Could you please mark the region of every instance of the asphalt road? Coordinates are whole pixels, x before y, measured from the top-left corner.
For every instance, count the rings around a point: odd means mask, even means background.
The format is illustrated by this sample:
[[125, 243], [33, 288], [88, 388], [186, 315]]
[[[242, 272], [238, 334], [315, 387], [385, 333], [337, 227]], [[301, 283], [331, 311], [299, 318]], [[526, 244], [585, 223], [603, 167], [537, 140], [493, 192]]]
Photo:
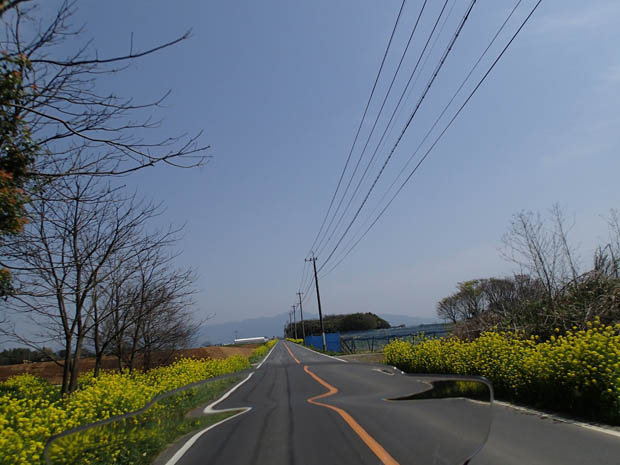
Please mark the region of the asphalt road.
[[[361, 464], [458, 464], [475, 451], [486, 434], [490, 411], [484, 403], [460, 399], [397, 401], [384, 400], [428, 389], [427, 379], [402, 375], [386, 367], [340, 362], [291, 343], [279, 342], [259, 369], [215, 408], [219, 409], [252, 407], [247, 411], [197, 436], [175, 456], [175, 465], [224, 464], [292, 465]], [[490, 441], [471, 463], [477, 465], [520, 464], [620, 464], [620, 438], [570, 425], [557, 423], [502, 407], [496, 407]]]

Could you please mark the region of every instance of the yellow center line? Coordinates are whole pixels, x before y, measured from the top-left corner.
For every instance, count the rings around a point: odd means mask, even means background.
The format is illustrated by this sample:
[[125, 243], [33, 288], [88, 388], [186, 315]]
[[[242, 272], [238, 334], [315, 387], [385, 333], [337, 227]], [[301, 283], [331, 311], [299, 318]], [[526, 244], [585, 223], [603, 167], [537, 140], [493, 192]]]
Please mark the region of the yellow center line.
[[[317, 400], [334, 395], [338, 392], [337, 388], [331, 385], [314, 373], [305, 365], [303, 370], [307, 373], [316, 381], [329, 390], [324, 393], [307, 399], [307, 402], [330, 409], [338, 413], [349, 426], [360, 438], [367, 446], [379, 459], [385, 465], [400, 465], [362, 426], [344, 409], [331, 405], [318, 402]], [[301, 363], [294, 355], [288, 346], [284, 344], [285, 347], [297, 364]]]
[[290, 349], [287, 344], [284, 344], [285, 347], [291, 356], [296, 362], [298, 364], [300, 364], [300, 362], [294, 355]]
[[338, 389], [331, 385], [311, 371], [309, 370], [308, 366], [304, 366], [304, 371], [329, 390], [327, 392], [310, 398], [307, 401], [312, 404], [328, 408], [338, 413], [350, 427], [379, 459], [385, 465], [399, 465], [399, 463], [382, 447], [380, 443], [373, 438], [348, 412], [341, 408], [331, 405], [319, 402], [316, 400], [331, 396], [337, 393]]

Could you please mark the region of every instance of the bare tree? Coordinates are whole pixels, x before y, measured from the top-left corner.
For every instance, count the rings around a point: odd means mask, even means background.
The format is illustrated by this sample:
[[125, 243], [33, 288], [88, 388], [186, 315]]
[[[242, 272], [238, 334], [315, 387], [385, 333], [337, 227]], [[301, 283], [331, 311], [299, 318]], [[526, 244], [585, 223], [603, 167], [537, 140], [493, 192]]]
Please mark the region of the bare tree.
[[194, 321], [190, 312], [191, 306], [188, 300], [194, 291], [191, 287], [193, 280], [190, 270], [185, 272], [163, 275], [169, 279], [160, 288], [152, 291], [153, 297], [151, 304], [142, 317], [138, 343], [138, 352], [142, 355], [143, 361], [142, 368], [146, 371], [152, 367], [154, 355], [159, 355], [159, 362], [168, 361], [176, 349], [187, 347], [199, 325]]
[[502, 253], [505, 258], [519, 266], [521, 273], [532, 276], [544, 285], [548, 308], [552, 309], [557, 298], [562, 292], [564, 286], [576, 280], [579, 275], [574, 247], [569, 245], [568, 230], [564, 217], [559, 206], [555, 204], [550, 211], [550, 220], [545, 221], [541, 215], [530, 212], [520, 212], [514, 215], [507, 232], [503, 238], [504, 248]]
[[198, 326], [192, 315], [195, 277], [195, 273], [191, 270], [176, 269], [172, 266], [175, 256], [168, 253], [162, 248], [154, 248], [145, 253], [137, 254], [132, 264], [125, 267], [125, 273], [122, 279], [110, 280], [105, 289], [105, 297], [99, 295], [97, 300], [105, 310], [99, 312], [100, 323], [94, 325], [90, 336], [95, 346], [95, 352], [101, 355], [105, 352], [117, 356], [119, 370], [127, 369], [131, 371], [136, 368], [138, 359], [141, 359], [143, 369], [150, 369], [154, 352], [161, 356], [171, 355], [174, 349], [187, 346]]
[[61, 178], [38, 192], [31, 205], [30, 222], [20, 236], [3, 240], [0, 248], [1, 264], [10, 270], [15, 278], [15, 295], [8, 303], [9, 309], [21, 315], [28, 315], [36, 326], [41, 329], [36, 338], [28, 337], [17, 331], [10, 331], [11, 336], [20, 342], [35, 346], [45, 344], [52, 340], [63, 341], [64, 351], [62, 392], [69, 392], [76, 389], [81, 353], [92, 323], [93, 311], [98, 307], [93, 304], [93, 292], [97, 285], [113, 275], [115, 268], [112, 258], [122, 256], [128, 260], [151, 249], [172, 242], [175, 231], [147, 232], [147, 222], [160, 213], [160, 206], [136, 201], [134, 196], [127, 196], [95, 176], [71, 176]]
[[[109, 57], [100, 57], [90, 41], [84, 37], [84, 28], [72, 24], [78, 1], [55, 1], [55, 15], [43, 18], [42, 5], [37, 1], [19, 2], [2, 2], [0, 17], [4, 25], [4, 35], [0, 37], [1, 61], [10, 75], [19, 76], [20, 90], [16, 97], [2, 103], [13, 112], [10, 116], [22, 120], [38, 146], [32, 173], [42, 179], [52, 179], [60, 176], [81, 174], [100, 176], [125, 174], [161, 163], [179, 167], [194, 167], [204, 163], [206, 146], [198, 144], [200, 134], [160, 137], [158, 129], [159, 121], [153, 118], [153, 112], [159, 108], [169, 92], [148, 102], [134, 102], [132, 98], [127, 98], [100, 90], [99, 79], [124, 71], [134, 61], [184, 41], [189, 37], [189, 32], [145, 50], [134, 50], [133, 43], [128, 44], [128, 51]], [[46, 2], [45, 9], [49, 9], [50, 2]]]
[[458, 304], [458, 299], [455, 295], [451, 295], [444, 298], [439, 301], [436, 306], [436, 310], [438, 317], [448, 322], [455, 323], [460, 320], [460, 314]]
[[616, 278], [620, 278], [620, 213], [616, 210], [612, 209], [608, 217], [604, 217], [608, 225], [609, 235], [609, 241], [604, 245], [598, 247], [594, 255], [593, 271], [611, 277]]
[[111, 352], [111, 347], [116, 340], [132, 323], [130, 308], [132, 308], [134, 296], [127, 291], [127, 282], [133, 278], [136, 272], [134, 260], [128, 260], [124, 257], [115, 257], [110, 265], [111, 271], [104, 280], [98, 280], [92, 291], [91, 305], [92, 325], [87, 333], [87, 337], [94, 352], [95, 356], [94, 377], [99, 377], [104, 355]]

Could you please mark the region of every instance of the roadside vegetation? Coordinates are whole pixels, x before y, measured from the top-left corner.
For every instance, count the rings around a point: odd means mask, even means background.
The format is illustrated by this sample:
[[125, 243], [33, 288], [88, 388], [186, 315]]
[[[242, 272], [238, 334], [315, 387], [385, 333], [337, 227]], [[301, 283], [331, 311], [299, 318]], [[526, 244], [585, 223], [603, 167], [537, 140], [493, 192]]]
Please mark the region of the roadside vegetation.
[[614, 424], [620, 424], [620, 324], [604, 326], [597, 321], [584, 330], [571, 330], [542, 342], [536, 336], [526, 337], [521, 333], [507, 332], [486, 332], [472, 341], [466, 341], [455, 337], [443, 339], [428, 339], [414, 343], [396, 340], [387, 345], [384, 350], [385, 362], [411, 373], [447, 373], [484, 376], [490, 380], [498, 398], [513, 402], [524, 403], [538, 408], [562, 411], [578, 416]]
[[[200, 134], [173, 134], [160, 125], [162, 105], [169, 94], [165, 91], [149, 100], [135, 100], [110, 87], [110, 76], [120, 76], [143, 58], [174, 47], [189, 38], [189, 32], [170, 37], [169, 41], [102, 56], [86, 26], [75, 23], [79, 1], [54, 1], [0, 1], [0, 17], [7, 33], [0, 38], [0, 295], [4, 300], [0, 313], [0, 343], [14, 348], [2, 352], [1, 359], [10, 364], [45, 361], [58, 365], [62, 375], [57, 386], [26, 373], [0, 383], [0, 464], [39, 464], [46, 439], [62, 431], [142, 408], [153, 396], [191, 383], [250, 367], [249, 358], [237, 356], [222, 360], [183, 359], [164, 367], [157, 357], [190, 346], [197, 329], [203, 322], [195, 313], [196, 271], [178, 266], [176, 247], [183, 227], [163, 224], [164, 205], [143, 197], [126, 182], [132, 173], [156, 167], [195, 168], [205, 164], [208, 147], [200, 142]], [[225, 388], [225, 384], [169, 398], [143, 416], [148, 425], [130, 430], [115, 422], [108, 435], [93, 443], [87, 433], [71, 443], [65, 463], [73, 463], [76, 456], [87, 461], [91, 446], [101, 447], [106, 458], [90, 463], [142, 463], [173, 437], [207, 420], [185, 421], [185, 411]], [[84, 356], [94, 358], [94, 370], [84, 375]], [[104, 370], [104, 359], [117, 361], [115, 372]], [[251, 358], [257, 361], [268, 349], [261, 347]]]
[[250, 363], [254, 363], [258, 361], [268, 354], [271, 349], [278, 341], [278, 339], [272, 339], [254, 350], [249, 358]]
[[504, 238], [504, 256], [518, 265], [519, 273], [511, 277], [477, 279], [458, 283], [456, 292], [437, 303], [437, 315], [454, 324], [453, 337], [441, 339], [420, 339], [412, 342], [394, 341], [384, 348], [385, 361], [408, 372], [427, 373], [448, 373], [485, 376], [491, 381], [499, 398], [614, 424], [620, 424], [620, 218], [615, 210], [608, 215], [609, 240], [595, 249], [591, 269], [581, 270], [582, 260], [568, 238], [569, 228], [559, 207], [554, 205], [547, 217], [524, 212], [515, 215]]
[[[85, 463], [92, 465], [107, 465], [111, 463], [138, 465], [149, 465], [166, 446], [182, 435], [211, 425], [232, 415], [237, 412], [223, 412], [205, 415], [200, 412], [205, 404], [218, 398], [228, 389], [243, 378], [232, 377], [208, 382], [172, 395], [156, 402], [145, 411], [135, 416], [91, 428], [62, 437], [52, 443], [49, 449], [50, 465], [67, 465]], [[194, 415], [187, 413], [196, 407], [198, 412]]]
[[[234, 356], [224, 360], [203, 359], [182, 359], [169, 366], [156, 368], [148, 371], [114, 372], [103, 371], [95, 378], [92, 372], [79, 378], [78, 390], [63, 396], [59, 387], [28, 374], [16, 376], [0, 384], [0, 464], [43, 464], [42, 451], [49, 437], [75, 427], [88, 424], [142, 408], [156, 395], [209, 378], [250, 368], [250, 360], [241, 356]], [[53, 463], [70, 464], [77, 457], [93, 454], [91, 463], [113, 463], [125, 464], [148, 463], [164, 446], [180, 435], [220, 418], [186, 418], [186, 413], [198, 405], [216, 397], [234, 381], [224, 380], [215, 384], [208, 383], [203, 386], [158, 402], [139, 417], [96, 428], [92, 432], [69, 436], [58, 444], [69, 447], [66, 453], [57, 448]], [[273, 340], [255, 350], [250, 359], [257, 360], [263, 356], [278, 340]]]

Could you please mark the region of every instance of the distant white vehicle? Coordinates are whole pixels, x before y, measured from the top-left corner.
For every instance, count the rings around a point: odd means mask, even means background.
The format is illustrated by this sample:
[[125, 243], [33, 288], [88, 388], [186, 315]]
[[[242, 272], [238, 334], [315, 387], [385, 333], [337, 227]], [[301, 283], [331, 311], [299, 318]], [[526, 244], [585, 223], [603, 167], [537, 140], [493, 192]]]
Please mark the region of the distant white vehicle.
[[268, 338], [264, 337], [251, 337], [249, 338], [238, 338], [234, 339], [234, 344], [248, 344], [263, 343], [268, 341]]

